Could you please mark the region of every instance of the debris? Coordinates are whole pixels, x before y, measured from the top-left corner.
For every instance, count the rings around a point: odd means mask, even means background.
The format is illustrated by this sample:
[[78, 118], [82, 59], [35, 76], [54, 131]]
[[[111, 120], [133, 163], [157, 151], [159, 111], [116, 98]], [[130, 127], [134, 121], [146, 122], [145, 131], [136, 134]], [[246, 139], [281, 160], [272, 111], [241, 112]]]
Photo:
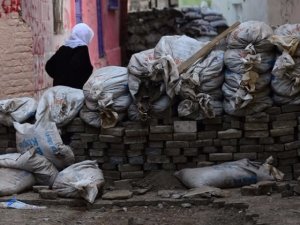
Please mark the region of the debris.
[[128, 199], [132, 197], [133, 193], [131, 191], [127, 190], [113, 190], [115, 191], [110, 191], [105, 193], [105, 194], [102, 195], [102, 199], [105, 200], [115, 200]]
[[200, 187], [188, 190], [183, 196], [185, 198], [194, 198], [203, 197], [207, 198], [214, 197], [229, 197], [230, 193], [227, 191], [222, 190], [218, 188], [207, 186], [202, 186]]
[[45, 199], [50, 199], [52, 200], [57, 199], [58, 195], [56, 191], [52, 190], [47, 190], [43, 189], [45, 190], [40, 190], [39, 193], [40, 198]]
[[48, 207], [43, 206], [39, 206], [27, 204], [23, 202], [19, 201], [14, 198], [6, 202], [0, 202], [0, 208], [4, 208], [21, 209], [32, 209], [36, 210], [37, 208], [37, 210], [41, 209], [45, 209]]
[[133, 194], [136, 195], [142, 195], [146, 194], [149, 190], [149, 189], [144, 188], [146, 189], [136, 189], [132, 190]]
[[191, 208], [192, 206], [192, 204], [188, 203], [183, 203], [182, 202], [181, 207], [186, 208]]
[[49, 186], [34, 185], [32, 188], [35, 193], [39, 193], [39, 191], [44, 190], [49, 190]]

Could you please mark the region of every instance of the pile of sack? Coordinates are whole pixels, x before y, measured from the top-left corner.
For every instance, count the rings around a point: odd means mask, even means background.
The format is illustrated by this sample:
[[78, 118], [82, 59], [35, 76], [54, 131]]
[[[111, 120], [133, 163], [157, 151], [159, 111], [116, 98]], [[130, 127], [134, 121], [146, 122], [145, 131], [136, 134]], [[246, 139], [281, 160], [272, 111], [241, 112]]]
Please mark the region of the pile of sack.
[[207, 6], [208, 5], [202, 5], [201, 7], [197, 8], [186, 8], [182, 9], [183, 17], [178, 20], [178, 23], [182, 32], [187, 35], [197, 39], [202, 37], [204, 36], [209, 37], [213, 37], [218, 35], [218, 28], [223, 27], [228, 27], [226, 21], [220, 12]]
[[113, 66], [108, 66], [95, 70], [83, 87], [83, 91], [85, 99], [85, 105], [80, 112], [80, 116], [83, 121], [92, 126], [98, 128], [102, 127], [107, 128], [114, 127], [119, 121], [123, 119], [126, 115], [127, 110], [132, 101], [131, 96], [129, 92], [128, 85], [128, 72], [127, 68], [123, 67]]
[[[99, 169], [96, 161], [84, 161], [75, 165], [75, 157], [71, 148], [63, 143], [58, 128], [67, 124], [77, 115], [82, 107], [84, 100], [84, 96], [82, 90], [61, 86], [56, 86], [45, 91], [38, 103], [33, 98], [19, 98], [4, 100], [0, 101], [0, 123], [7, 126], [14, 126], [16, 133], [16, 153], [12, 153], [0, 155], [0, 172], [1, 176], [0, 187], [0, 196], [16, 194], [32, 188], [33, 185], [45, 185], [57, 191], [59, 196], [64, 197], [81, 197], [93, 204], [99, 189], [103, 186], [104, 182], [102, 171]], [[35, 124], [24, 123], [28, 119], [35, 116]]]
[[273, 92], [273, 97], [275, 104], [281, 105], [288, 104], [300, 104], [300, 49], [299, 44], [300, 28], [300, 24], [286, 24], [279, 27], [274, 31], [274, 35], [270, 37], [270, 41], [277, 46], [279, 53], [272, 71], [272, 76], [273, 74], [271, 85]]
[[265, 110], [267, 108], [272, 106], [272, 100], [270, 96], [270, 92], [271, 70], [273, 66], [275, 57], [274, 52], [274, 45], [268, 40], [273, 34], [272, 28], [262, 22], [254, 21], [249, 21], [243, 23], [227, 37], [227, 41], [228, 49], [225, 53], [224, 61], [226, 66], [225, 77], [225, 81], [222, 88], [224, 97], [223, 107], [226, 113], [231, 115], [240, 116], [248, 115]]

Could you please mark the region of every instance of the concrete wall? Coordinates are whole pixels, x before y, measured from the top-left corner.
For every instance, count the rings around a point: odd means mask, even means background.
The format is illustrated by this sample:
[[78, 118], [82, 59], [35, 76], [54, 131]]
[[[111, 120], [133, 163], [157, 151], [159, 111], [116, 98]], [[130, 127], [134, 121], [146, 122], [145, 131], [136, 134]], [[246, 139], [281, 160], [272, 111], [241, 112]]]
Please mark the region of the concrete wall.
[[300, 0], [245, 0], [212, 0], [212, 6], [220, 10], [229, 23], [227, 24], [232, 24], [236, 21], [240, 21], [242, 22], [250, 20], [256, 20], [263, 21], [271, 25], [280, 25], [288, 22], [291, 23], [296, 23], [300, 21], [300, 17], [299, 13], [300, 7]]

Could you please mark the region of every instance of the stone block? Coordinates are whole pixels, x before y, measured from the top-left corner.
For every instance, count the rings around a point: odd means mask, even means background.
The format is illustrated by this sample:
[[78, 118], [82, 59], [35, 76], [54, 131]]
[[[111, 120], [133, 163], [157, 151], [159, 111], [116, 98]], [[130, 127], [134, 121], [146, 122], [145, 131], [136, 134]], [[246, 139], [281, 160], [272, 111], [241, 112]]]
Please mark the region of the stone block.
[[101, 134], [104, 135], [109, 135], [119, 137], [125, 136], [124, 135], [125, 128], [123, 127], [115, 127], [113, 128], [108, 128], [106, 129], [102, 128], [101, 130]]
[[287, 135], [285, 136], [280, 136], [279, 139], [279, 143], [283, 143], [282, 144], [293, 142], [295, 139], [294, 135]]
[[284, 146], [286, 151], [287, 150], [298, 149], [300, 148], [300, 141], [296, 141], [288, 143], [287, 142]]
[[123, 151], [127, 149], [125, 148], [127, 148], [125, 144], [121, 143], [116, 144], [112, 143], [110, 143], [109, 147], [110, 145], [109, 149], [119, 150], [123, 150]]
[[101, 142], [114, 143], [122, 143], [123, 140], [122, 137], [120, 137], [109, 135], [101, 135], [103, 134], [99, 135], [99, 139]]
[[143, 155], [143, 150], [137, 149], [128, 149], [127, 152], [127, 156], [130, 157], [140, 156]]
[[282, 120], [278, 121], [273, 121], [272, 124], [272, 128], [275, 129], [281, 129], [288, 128], [297, 127], [297, 120], [290, 120], [284, 121], [286, 120]]
[[174, 133], [173, 136], [174, 141], [192, 141], [197, 139], [197, 133]]
[[156, 141], [151, 141], [149, 142], [148, 143], [148, 147], [155, 148], [163, 148], [164, 146], [164, 142], [163, 141], [159, 141], [155, 142]]
[[80, 138], [82, 142], [88, 143], [97, 141], [99, 137], [98, 136], [97, 134], [90, 134], [82, 133], [84, 134], [80, 134]]
[[274, 181], [261, 181], [257, 183], [256, 184], [257, 188], [258, 186], [258, 194], [261, 195], [266, 195], [272, 193], [274, 188], [275, 188], [276, 182]]
[[120, 173], [119, 171], [103, 170], [103, 174], [105, 179], [112, 180], [119, 180], [121, 176], [120, 177]]
[[204, 130], [207, 131], [218, 131], [223, 130], [223, 124], [209, 124], [205, 125], [205, 126]]
[[104, 149], [108, 148], [108, 144], [107, 143], [99, 142], [93, 142], [92, 144], [92, 148], [95, 149]]
[[270, 135], [273, 137], [284, 136], [289, 135], [293, 135], [294, 133], [294, 128], [284, 128], [280, 129], [271, 129], [270, 131]]
[[271, 120], [270, 119], [268, 114], [264, 112], [259, 112], [261, 113], [252, 114], [254, 115], [249, 115], [245, 117], [245, 121], [248, 123], [267, 123]]
[[147, 143], [147, 138], [143, 136], [141, 137], [129, 137], [125, 136], [124, 139], [124, 144], [131, 144], [129, 145], [134, 144], [140, 144]]
[[160, 148], [154, 148], [148, 147], [146, 148], [145, 149], [145, 154], [148, 155], [161, 155], [162, 153], [162, 149]]
[[160, 165], [162, 165], [162, 169], [165, 170], [174, 170], [172, 171], [176, 170], [176, 165], [173, 163], [167, 163], [163, 164]]
[[117, 165], [127, 163], [127, 159], [126, 157], [116, 156], [112, 156], [114, 157], [109, 157], [109, 162], [114, 165]]
[[124, 179], [132, 179], [143, 178], [144, 176], [144, 172], [142, 171], [132, 171], [130, 172], [121, 172], [121, 178]]
[[150, 171], [159, 170], [160, 168], [160, 164], [150, 163], [146, 163], [143, 165], [143, 169], [146, 171]]
[[237, 152], [238, 149], [237, 146], [222, 146], [222, 153], [233, 153]]
[[297, 150], [288, 150], [290, 151], [286, 151], [278, 152], [277, 155], [278, 158], [281, 159], [293, 158], [293, 157], [297, 158], [298, 155]]
[[217, 138], [217, 131], [204, 131], [196, 133], [198, 134], [197, 137], [198, 135], [197, 139], [200, 140], [204, 140]]
[[263, 152], [264, 150], [264, 146], [260, 145], [242, 145], [244, 146], [240, 146], [240, 151], [241, 153], [256, 152]]
[[116, 190], [132, 190], [131, 180], [129, 179], [124, 179], [122, 180], [114, 181], [114, 186]]
[[240, 188], [241, 192], [241, 195], [244, 196], [254, 196], [258, 195], [258, 187], [254, 186], [244, 186]]
[[164, 155], [159, 155], [161, 156], [147, 156], [147, 163], [154, 163], [159, 164], [166, 163], [170, 163], [170, 158]]
[[198, 154], [198, 148], [184, 148], [183, 151], [183, 155], [186, 156], [197, 156]]
[[297, 117], [296, 113], [292, 113], [294, 112], [290, 113], [283, 113], [279, 115], [275, 116], [275, 120], [277, 121], [281, 121], [296, 120], [297, 118]]
[[172, 158], [172, 162], [175, 164], [182, 163], [186, 163], [187, 161], [187, 157], [182, 155], [178, 155], [180, 156], [173, 156]]
[[83, 125], [75, 125], [77, 126], [73, 125], [69, 125], [68, 127], [67, 125], [66, 131], [70, 133], [81, 133], [85, 132], [85, 126]]
[[218, 152], [218, 148], [214, 146], [205, 146], [207, 147], [203, 147], [202, 150], [199, 151], [202, 153], [207, 153], [205, 154], [210, 153], [214, 153]]
[[175, 156], [180, 155], [181, 151], [181, 149], [179, 148], [166, 148], [164, 149], [165, 155], [170, 156]]
[[245, 131], [244, 137], [245, 136], [247, 138], [258, 138], [269, 137], [269, 131]]
[[257, 145], [258, 143], [258, 139], [252, 138], [242, 138], [240, 139], [239, 140], [239, 145]]
[[188, 147], [195, 148], [196, 148], [208, 146], [212, 146], [213, 144], [213, 140], [211, 139], [204, 139], [206, 140], [202, 140], [192, 141], [190, 142], [190, 146]]
[[143, 150], [145, 148], [145, 144], [143, 143], [137, 143], [133, 144], [129, 144], [129, 149], [134, 150]]
[[120, 164], [119, 166], [118, 164], [118, 170], [121, 172], [130, 172], [143, 170], [141, 169], [143, 168], [139, 165], [124, 164]]
[[247, 131], [253, 131], [268, 130], [268, 123], [254, 123], [246, 122], [248, 123], [244, 123], [244, 129]]
[[223, 139], [230, 139], [241, 138], [242, 136], [242, 132], [241, 130], [233, 129], [229, 129], [225, 131], [219, 131], [218, 134], [218, 138]]
[[115, 191], [110, 191], [105, 193], [105, 194], [102, 195], [102, 199], [105, 200], [119, 200], [128, 199], [132, 197], [133, 195], [133, 193], [131, 191], [127, 190], [113, 190]]
[[189, 147], [189, 142], [185, 141], [166, 141], [166, 148], [185, 148]]
[[86, 150], [83, 148], [72, 148], [72, 150], [75, 156], [85, 156], [86, 154]]
[[150, 133], [149, 132], [148, 128], [132, 129], [132, 128], [130, 129], [126, 129], [125, 132], [126, 136], [129, 137], [137, 137], [146, 136]]
[[87, 148], [87, 143], [84, 143], [80, 141], [74, 140], [70, 142], [69, 146], [74, 149], [79, 148]]
[[129, 163], [129, 164], [136, 165], [143, 165], [145, 161], [144, 158], [144, 156], [135, 156], [133, 157], [128, 157]]
[[279, 115], [281, 112], [281, 108], [279, 107], [273, 107], [266, 109], [265, 113], [266, 111], [267, 114], [274, 115]]
[[272, 137], [263, 137], [259, 139], [259, 144], [267, 144], [268, 145], [276, 143], [275, 142], [274, 138]]
[[150, 133], [172, 133], [173, 131], [173, 126], [167, 125], [158, 125], [156, 126], [150, 126]]
[[85, 125], [85, 133], [90, 134], [95, 134], [99, 135], [100, 132], [100, 128], [97, 128], [90, 126], [86, 124]]
[[190, 132], [193, 133], [197, 132], [197, 121], [174, 121], [174, 132], [177, 133], [186, 133]]
[[250, 153], [234, 153], [234, 155], [233, 159], [236, 160], [244, 159], [246, 158], [250, 160], [256, 160], [257, 158], [257, 153], [253, 152], [248, 152]]
[[[220, 146], [226, 146], [230, 145], [234, 146], [238, 145], [238, 139], [220, 139], [222, 140], [218, 140], [220, 141], [218, 142]], [[215, 141], [218, 139], [213, 140]], [[216, 145], [217, 147], [217, 144]]]
[[173, 134], [171, 133], [165, 133], [163, 134], [150, 134], [149, 136], [149, 140], [152, 141], [169, 141], [173, 140]]
[[[295, 157], [291, 158], [279, 159], [278, 162], [279, 166], [286, 166], [290, 165], [291, 166], [295, 164], [299, 163], [299, 159]], [[286, 175], [285, 173], [285, 177], [286, 179]]]
[[45, 199], [47, 199], [54, 200], [58, 198], [58, 194], [55, 190], [43, 189], [39, 191], [39, 194], [40, 198]]
[[225, 161], [229, 161], [233, 160], [233, 154], [231, 153], [212, 153], [210, 154], [209, 155], [209, 160], [214, 162]]
[[285, 105], [281, 106], [282, 112], [284, 113], [295, 112], [299, 112], [300, 110], [300, 105], [288, 104], [289, 105]]
[[[104, 156], [105, 157], [100, 157], [90, 156], [90, 160], [95, 160], [98, 162], [96, 163], [102, 164], [108, 162], [109, 158], [108, 160], [108, 157]], [[76, 162], [78, 162], [86, 160], [85, 156], [81, 158]]]
[[282, 144], [274, 144], [270, 145], [265, 145], [264, 148], [266, 152], [277, 152], [284, 151], [284, 145]]
[[116, 165], [109, 163], [105, 163], [101, 164], [101, 169], [104, 170], [111, 170], [115, 171], [117, 169], [117, 165]]
[[89, 152], [89, 156], [96, 157], [100, 157], [104, 156], [104, 151], [99, 149], [89, 149], [88, 152]]
[[125, 157], [126, 155], [126, 151], [124, 150], [108, 149], [106, 151], [107, 156], [120, 156]]
[[210, 124], [208, 125], [215, 124], [222, 124], [223, 120], [222, 121], [222, 117], [214, 117], [216, 118], [209, 119], [205, 119], [201, 122], [204, 124], [207, 125]]

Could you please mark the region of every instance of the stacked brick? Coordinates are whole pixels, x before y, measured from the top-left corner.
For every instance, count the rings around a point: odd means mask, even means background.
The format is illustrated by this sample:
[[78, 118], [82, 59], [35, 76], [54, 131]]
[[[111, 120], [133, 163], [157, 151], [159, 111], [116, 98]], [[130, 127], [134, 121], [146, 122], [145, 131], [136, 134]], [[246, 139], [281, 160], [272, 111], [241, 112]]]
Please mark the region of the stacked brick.
[[[265, 161], [271, 154], [274, 158], [274, 165], [286, 174], [287, 179], [300, 177], [300, 105], [287, 105], [280, 107], [273, 107], [261, 113], [244, 117], [237, 117], [226, 115], [201, 121], [183, 121], [173, 118], [168, 121], [152, 120], [149, 125], [133, 122], [126, 122], [118, 127], [106, 129], [99, 129], [93, 128], [83, 123], [80, 118], [75, 118], [68, 126], [63, 128], [62, 136], [73, 149], [77, 161], [88, 159], [97, 160], [107, 180], [118, 180], [139, 179], [145, 176], [147, 172], [155, 170], [173, 170], [203, 166], [246, 158], [252, 160]], [[15, 146], [15, 133], [13, 129], [0, 126], [0, 153], [3, 154]]]

